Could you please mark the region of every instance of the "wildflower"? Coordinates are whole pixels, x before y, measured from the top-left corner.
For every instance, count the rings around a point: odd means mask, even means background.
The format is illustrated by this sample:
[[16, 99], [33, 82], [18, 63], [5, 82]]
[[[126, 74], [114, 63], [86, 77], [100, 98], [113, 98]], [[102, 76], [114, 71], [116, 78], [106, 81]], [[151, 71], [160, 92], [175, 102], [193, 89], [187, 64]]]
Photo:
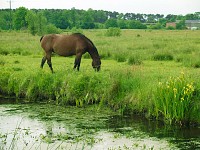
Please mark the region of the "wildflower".
[[173, 88], [174, 93], [177, 93], [177, 89], [175, 88]]
[[184, 101], [184, 98], [182, 96], [181, 101]]
[[182, 70], [181, 75], [184, 75], [184, 72]]

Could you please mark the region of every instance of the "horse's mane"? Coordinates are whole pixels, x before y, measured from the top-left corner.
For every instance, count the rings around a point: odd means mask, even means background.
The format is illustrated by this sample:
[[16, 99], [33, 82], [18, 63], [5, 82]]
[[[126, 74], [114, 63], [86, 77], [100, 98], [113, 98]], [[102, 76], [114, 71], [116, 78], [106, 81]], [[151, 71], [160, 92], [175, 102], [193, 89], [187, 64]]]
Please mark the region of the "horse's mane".
[[73, 33], [73, 35], [77, 35], [82, 37], [88, 40], [92, 45], [93, 46], [95, 47], [92, 41], [84, 35], [81, 33]]
[[91, 40], [81, 33], [73, 33], [73, 35], [77, 35], [86, 39], [91, 43], [96, 53], [99, 55], [97, 49], [94, 44]]

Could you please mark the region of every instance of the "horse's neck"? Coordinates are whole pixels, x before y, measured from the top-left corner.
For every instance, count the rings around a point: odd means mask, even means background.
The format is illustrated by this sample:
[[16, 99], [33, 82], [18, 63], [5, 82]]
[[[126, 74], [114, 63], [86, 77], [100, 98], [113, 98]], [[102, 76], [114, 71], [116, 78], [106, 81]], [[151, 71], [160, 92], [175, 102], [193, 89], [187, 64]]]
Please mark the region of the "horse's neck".
[[90, 55], [92, 59], [99, 59], [99, 55], [96, 48], [95, 47], [90, 49], [89, 48], [88, 52]]

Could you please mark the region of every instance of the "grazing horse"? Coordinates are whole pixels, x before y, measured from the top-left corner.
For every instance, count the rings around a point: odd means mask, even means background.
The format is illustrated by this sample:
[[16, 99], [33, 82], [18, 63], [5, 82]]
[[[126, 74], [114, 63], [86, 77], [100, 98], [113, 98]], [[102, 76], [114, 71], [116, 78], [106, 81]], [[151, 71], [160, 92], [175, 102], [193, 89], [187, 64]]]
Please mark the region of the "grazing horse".
[[42, 69], [43, 67], [43, 66], [47, 59], [47, 64], [48, 64], [53, 74], [52, 62], [51, 64], [51, 58], [52, 52], [53, 52], [61, 56], [69, 56], [76, 55], [74, 65], [74, 69], [78, 68], [76, 69], [79, 71], [82, 55], [87, 52], [88, 52], [93, 60], [92, 63], [92, 65], [96, 72], [100, 70], [101, 62], [100, 57], [96, 48], [92, 41], [82, 34], [78, 33], [75, 33], [70, 35], [52, 34], [46, 35], [41, 37], [40, 42], [41, 42], [41, 46], [44, 50], [45, 51], [45, 55], [42, 59], [41, 66]]

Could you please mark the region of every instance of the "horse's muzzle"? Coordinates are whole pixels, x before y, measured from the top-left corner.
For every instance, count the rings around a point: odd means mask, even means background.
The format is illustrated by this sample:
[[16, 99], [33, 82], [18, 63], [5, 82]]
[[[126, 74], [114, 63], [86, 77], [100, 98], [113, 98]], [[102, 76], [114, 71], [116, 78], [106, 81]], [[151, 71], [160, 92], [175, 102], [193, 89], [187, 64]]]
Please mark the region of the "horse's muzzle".
[[96, 72], [100, 71], [100, 68], [102, 67], [98, 66], [97, 67], [93, 67], [95, 71], [98, 71]]

